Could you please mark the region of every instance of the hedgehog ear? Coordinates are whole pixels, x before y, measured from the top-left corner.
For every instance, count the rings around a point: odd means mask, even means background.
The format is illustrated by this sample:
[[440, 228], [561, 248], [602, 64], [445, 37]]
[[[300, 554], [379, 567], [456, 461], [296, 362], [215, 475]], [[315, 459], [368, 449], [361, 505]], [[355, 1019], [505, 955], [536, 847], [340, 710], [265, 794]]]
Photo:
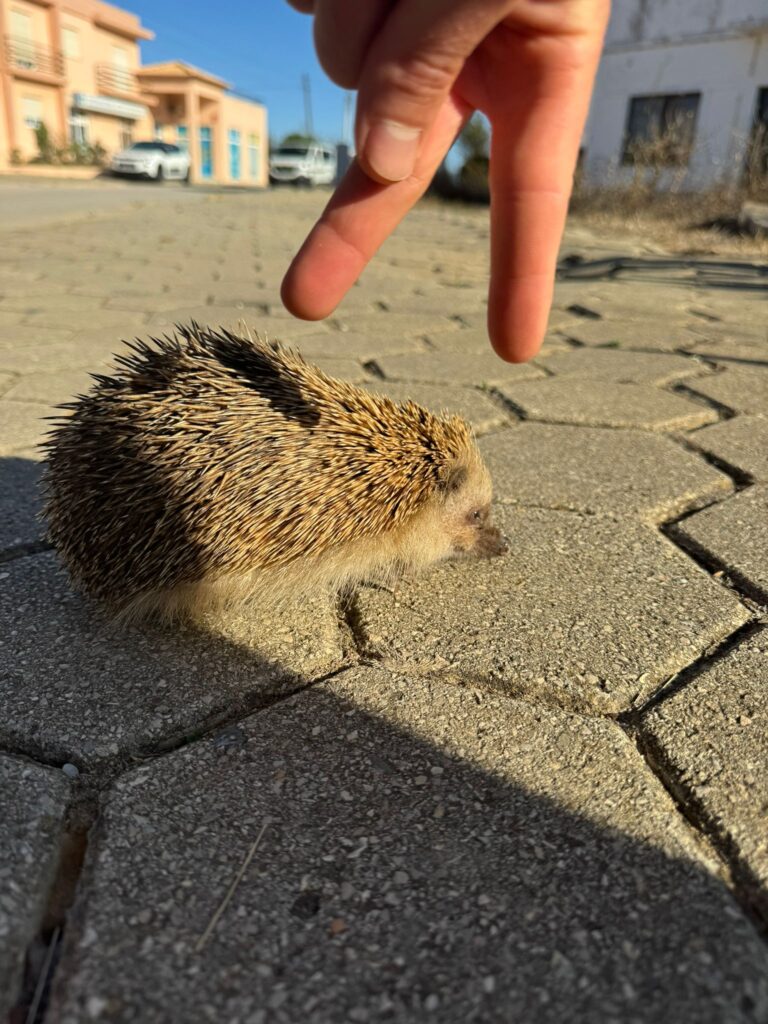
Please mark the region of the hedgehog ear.
[[446, 497], [454, 494], [462, 488], [467, 481], [469, 475], [466, 467], [458, 465], [454, 465], [447, 468], [445, 472], [441, 475], [438, 486], [441, 493]]

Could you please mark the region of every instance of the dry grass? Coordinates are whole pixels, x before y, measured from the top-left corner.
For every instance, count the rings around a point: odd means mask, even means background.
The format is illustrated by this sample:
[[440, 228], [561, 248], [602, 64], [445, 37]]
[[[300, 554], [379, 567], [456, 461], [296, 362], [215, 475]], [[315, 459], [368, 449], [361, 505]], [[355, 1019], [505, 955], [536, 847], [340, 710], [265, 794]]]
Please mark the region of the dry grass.
[[667, 192], [645, 193], [631, 186], [627, 188], [589, 189], [577, 188], [572, 199], [569, 215], [570, 222], [600, 229], [610, 234], [626, 233], [644, 238], [675, 254], [684, 255], [726, 255], [749, 259], [768, 259], [768, 240], [739, 234], [736, 225], [741, 204], [749, 198], [758, 198], [741, 191], [717, 189], [696, 193]]

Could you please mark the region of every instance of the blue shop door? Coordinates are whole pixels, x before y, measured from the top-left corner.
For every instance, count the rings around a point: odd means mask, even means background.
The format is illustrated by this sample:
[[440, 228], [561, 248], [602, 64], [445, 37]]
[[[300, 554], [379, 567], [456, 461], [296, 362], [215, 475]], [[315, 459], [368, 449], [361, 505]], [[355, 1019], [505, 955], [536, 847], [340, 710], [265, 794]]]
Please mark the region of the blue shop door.
[[241, 172], [240, 163], [240, 132], [237, 130], [230, 130], [228, 134], [229, 138], [230, 172], [231, 179], [235, 181], [240, 179]]
[[203, 180], [212, 178], [212, 152], [211, 127], [201, 127], [199, 130], [200, 154], [200, 175]]

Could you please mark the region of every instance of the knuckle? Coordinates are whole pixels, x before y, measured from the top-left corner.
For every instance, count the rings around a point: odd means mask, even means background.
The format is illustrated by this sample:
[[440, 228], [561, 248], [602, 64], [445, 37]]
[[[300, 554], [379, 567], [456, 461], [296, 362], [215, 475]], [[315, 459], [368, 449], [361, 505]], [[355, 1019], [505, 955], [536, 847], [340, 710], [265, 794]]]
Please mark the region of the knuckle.
[[430, 100], [442, 95], [450, 89], [461, 70], [462, 62], [456, 55], [445, 51], [432, 51], [428, 53], [411, 54], [388, 68], [385, 76], [387, 85], [397, 91], [421, 100]]

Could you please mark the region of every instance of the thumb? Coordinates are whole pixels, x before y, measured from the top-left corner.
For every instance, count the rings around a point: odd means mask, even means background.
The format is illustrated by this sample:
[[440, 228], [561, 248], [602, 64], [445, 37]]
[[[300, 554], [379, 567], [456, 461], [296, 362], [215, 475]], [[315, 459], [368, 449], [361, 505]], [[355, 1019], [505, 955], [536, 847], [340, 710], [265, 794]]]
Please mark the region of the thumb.
[[368, 52], [359, 84], [356, 127], [356, 146], [360, 165], [373, 180], [385, 183], [403, 180], [411, 175], [419, 153], [422, 138], [434, 123], [467, 59], [482, 40], [504, 16], [509, 3], [502, 0], [401, 0], [392, 9]]

